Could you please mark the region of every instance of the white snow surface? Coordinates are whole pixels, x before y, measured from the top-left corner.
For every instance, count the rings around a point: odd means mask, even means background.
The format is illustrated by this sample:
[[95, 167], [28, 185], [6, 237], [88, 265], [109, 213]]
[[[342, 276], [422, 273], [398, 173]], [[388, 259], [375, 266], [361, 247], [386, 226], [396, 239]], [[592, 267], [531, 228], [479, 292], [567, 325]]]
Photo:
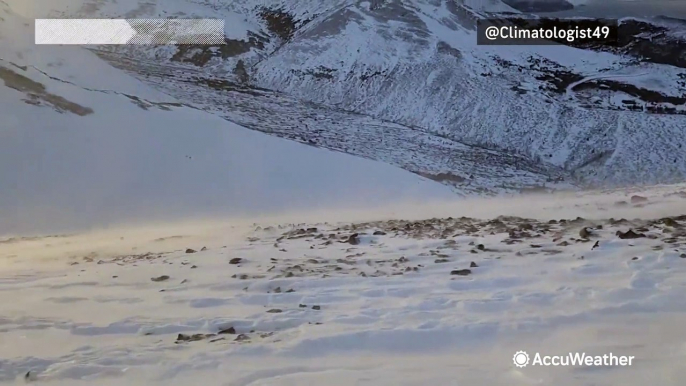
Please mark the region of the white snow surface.
[[[397, 206], [392, 210], [309, 214], [260, 220], [255, 225], [242, 222], [199, 222], [116, 229], [82, 234], [4, 240], [0, 245], [0, 305], [0, 382], [51, 385], [428, 385], [646, 385], [680, 385], [685, 375], [686, 344], [682, 332], [686, 320], [683, 276], [686, 272], [686, 216], [673, 223], [659, 222], [644, 224], [639, 220], [683, 213], [686, 185], [629, 191], [601, 192], [503, 200], [482, 200], [440, 205]], [[570, 352], [635, 356], [631, 367], [514, 367], [511, 356], [519, 350], [546, 355], [564, 355]], [[499, 218], [513, 230], [533, 223], [530, 234], [515, 242], [493, 222], [477, 222], [476, 230], [469, 230], [471, 221], [457, 216], [492, 218], [498, 215], [523, 215], [533, 219]], [[434, 216], [445, 219], [422, 222], [366, 222], [351, 226], [348, 221], [391, 218], [422, 219]], [[646, 239], [619, 239], [614, 232], [646, 225]], [[649, 201], [620, 207], [613, 203], [638, 193]], [[590, 242], [577, 242], [581, 226], [594, 227]], [[215, 334], [229, 329], [228, 333], [177, 342], [195, 334]], [[451, 270], [472, 269], [469, 276], [451, 275]], [[359, 245], [344, 242], [354, 232], [358, 234]], [[568, 224], [548, 224], [548, 219], [568, 218]], [[609, 217], [634, 219], [626, 223], [610, 223]], [[445, 226], [453, 230], [441, 237]]]

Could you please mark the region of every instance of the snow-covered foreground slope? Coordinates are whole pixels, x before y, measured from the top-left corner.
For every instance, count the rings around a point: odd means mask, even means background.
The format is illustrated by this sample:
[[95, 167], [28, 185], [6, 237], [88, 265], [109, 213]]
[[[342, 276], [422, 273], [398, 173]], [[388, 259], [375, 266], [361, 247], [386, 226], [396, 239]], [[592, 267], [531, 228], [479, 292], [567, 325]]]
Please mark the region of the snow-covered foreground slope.
[[[109, 66], [86, 49], [70, 47], [30, 47], [30, 31], [15, 14], [2, 22], [0, 54], [0, 112], [3, 121], [0, 130], [0, 183], [3, 187], [0, 202], [0, 234], [42, 231], [141, 220], [163, 220], [214, 215], [258, 215], [277, 211], [339, 207], [373, 206], [393, 200], [418, 200], [453, 197], [447, 187], [388, 165], [291, 142], [248, 130], [214, 116], [180, 104]], [[22, 39], [9, 40], [14, 35]]]
[[[200, 223], [110, 230], [102, 233], [7, 240], [0, 244], [0, 305], [0, 381], [52, 385], [389, 385], [637, 385], [680, 385], [686, 373], [684, 276], [686, 272], [686, 185], [630, 192], [595, 192], [586, 194], [394, 208], [396, 220], [370, 221], [389, 217], [390, 211], [357, 213], [358, 222], [338, 222], [340, 214], [321, 215], [324, 222], [289, 224], [287, 220], [311, 218], [306, 214], [246, 225], [239, 223]], [[563, 355], [570, 352], [635, 356], [631, 367], [514, 367], [511, 356], [519, 350], [546, 355]], [[621, 238], [631, 228], [642, 238]], [[579, 235], [585, 226], [590, 235]]]

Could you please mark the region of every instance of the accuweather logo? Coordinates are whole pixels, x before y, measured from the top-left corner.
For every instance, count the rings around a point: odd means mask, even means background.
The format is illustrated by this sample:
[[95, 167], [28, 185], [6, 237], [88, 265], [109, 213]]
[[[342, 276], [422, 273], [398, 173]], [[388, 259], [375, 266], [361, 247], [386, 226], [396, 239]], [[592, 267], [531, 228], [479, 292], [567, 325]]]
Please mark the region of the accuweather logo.
[[536, 366], [631, 366], [635, 356], [619, 356], [612, 353], [592, 356], [585, 353], [569, 353], [566, 355], [544, 356], [537, 352], [534, 356], [532, 360], [528, 353], [524, 351], [517, 351], [513, 357], [513, 362], [516, 367], [523, 368], [529, 365]]

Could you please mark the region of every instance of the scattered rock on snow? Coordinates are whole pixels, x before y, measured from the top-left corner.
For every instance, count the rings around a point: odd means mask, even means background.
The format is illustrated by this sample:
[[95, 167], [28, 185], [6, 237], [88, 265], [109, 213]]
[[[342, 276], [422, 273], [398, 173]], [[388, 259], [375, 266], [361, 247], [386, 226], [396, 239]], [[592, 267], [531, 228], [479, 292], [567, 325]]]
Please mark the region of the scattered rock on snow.
[[677, 227], [680, 225], [673, 219], [668, 217], [661, 220], [664, 225], [670, 227], [675, 228], [673, 227]]
[[230, 334], [235, 335], [236, 333], [236, 331], [234, 327], [230, 327], [219, 331], [218, 334]]
[[185, 253], [190, 254], [198, 252], [194, 250], [189, 248], [190, 249], [186, 249]]
[[643, 203], [648, 201], [648, 198], [642, 196], [636, 195], [635, 195], [631, 197], [630, 200], [632, 204]]
[[359, 234], [355, 233], [355, 234], [350, 235], [346, 241], [345, 242], [350, 244], [353, 245], [359, 245], [360, 243]]
[[469, 275], [473, 272], [469, 269], [462, 269], [460, 270], [455, 270], [451, 271], [451, 275], [454, 275], [465, 276]]
[[165, 281], [169, 279], [170, 279], [170, 277], [166, 275], [164, 275], [150, 279], [154, 282], [160, 282]]
[[608, 221], [610, 225], [619, 225], [628, 224], [631, 223], [627, 220], [623, 218], [619, 219], [610, 218]]
[[479, 266], [474, 262], [472, 261], [470, 264], [470, 268], [476, 268]]
[[642, 238], [646, 237], [646, 235], [642, 233], [636, 233], [632, 230], [630, 229], [626, 232], [617, 231], [616, 234], [620, 239], [633, 239]]
[[236, 265], [241, 263], [242, 262], [242, 258], [232, 258], [229, 262], [229, 264]]
[[191, 335], [183, 334], [178, 334], [176, 341], [176, 343], [185, 342], [191, 342], [203, 340], [207, 338], [213, 337], [216, 335], [214, 334], [195, 334]]
[[519, 230], [532, 230], [534, 229], [533, 224], [529, 223], [523, 223], [519, 225]]

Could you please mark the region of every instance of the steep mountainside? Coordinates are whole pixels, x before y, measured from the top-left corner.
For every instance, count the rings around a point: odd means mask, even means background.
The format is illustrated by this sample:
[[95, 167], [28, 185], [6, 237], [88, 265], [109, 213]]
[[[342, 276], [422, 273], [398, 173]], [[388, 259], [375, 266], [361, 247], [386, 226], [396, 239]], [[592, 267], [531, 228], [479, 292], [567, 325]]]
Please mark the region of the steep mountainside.
[[87, 1], [60, 14], [75, 17], [108, 16], [147, 17], [219, 17], [227, 19], [227, 45], [219, 47], [97, 47], [101, 56], [184, 102], [206, 109], [256, 130], [394, 164], [455, 186], [462, 193], [492, 193], [534, 186], [555, 186], [555, 181], [566, 180], [566, 185], [615, 185], [670, 182], [686, 178], [686, 135], [686, 45], [683, 22], [676, 19], [622, 19], [619, 46], [606, 47], [576, 42], [566, 46], [476, 46], [475, 21], [485, 17], [523, 17], [521, 12], [565, 10], [579, 2], [457, 0], [289, 1], [247, 0]]

